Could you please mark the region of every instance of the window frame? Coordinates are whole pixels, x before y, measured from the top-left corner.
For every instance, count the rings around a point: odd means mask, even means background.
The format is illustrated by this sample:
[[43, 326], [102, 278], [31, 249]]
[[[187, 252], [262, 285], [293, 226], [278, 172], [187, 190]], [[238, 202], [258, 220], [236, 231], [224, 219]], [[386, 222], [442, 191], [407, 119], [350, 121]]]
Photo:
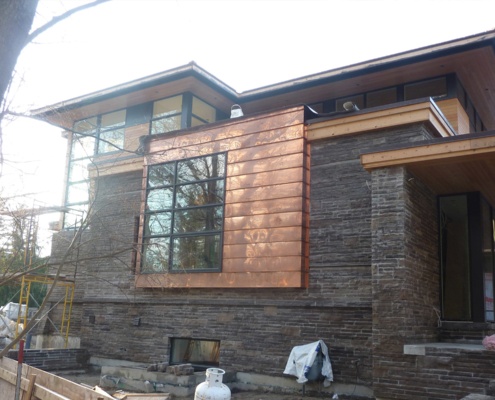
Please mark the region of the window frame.
[[[495, 227], [495, 208], [478, 192], [470, 192], [468, 193], [462, 193], [438, 196], [439, 251], [441, 316], [443, 321], [469, 322], [484, 322], [491, 323], [495, 322], [495, 318], [491, 320], [487, 318], [488, 312], [486, 294], [486, 266], [483, 259], [483, 240], [484, 230], [483, 211], [484, 206], [489, 207], [489, 223], [491, 226], [490, 236], [491, 244], [491, 262], [492, 280], [491, 284], [492, 300], [492, 308], [493, 306], [493, 295], [494, 285], [493, 276], [495, 273], [495, 239], [494, 235]], [[442, 227], [442, 215], [441, 198], [465, 196], [466, 200], [467, 230], [467, 236], [466, 245], [468, 249], [468, 265], [464, 268], [468, 268], [469, 282], [469, 299], [470, 315], [468, 319], [452, 319], [445, 316], [445, 301], [444, 297], [445, 293], [445, 271], [443, 243]]]
[[[139, 273], [145, 275], [150, 274], [220, 272], [222, 271], [223, 247], [223, 238], [224, 232], [227, 161], [228, 155], [226, 151], [164, 162], [147, 166], [146, 173], [146, 184], [144, 202], [144, 214], [142, 220], [142, 231], [141, 256], [139, 266]], [[213, 244], [216, 248], [216, 267], [208, 268], [181, 267], [175, 268], [174, 263], [178, 254], [174, 248], [177, 240], [198, 239], [206, 240], [209, 236], [217, 239]], [[204, 203], [197, 205], [187, 205], [183, 207], [177, 204], [178, 189], [182, 187], [206, 184], [211, 182], [221, 182], [221, 195], [218, 202]], [[201, 179], [185, 181], [180, 181], [179, 166], [192, 160], [206, 159], [223, 156], [223, 163], [222, 170], [218, 172], [218, 176]], [[214, 213], [220, 210], [219, 220], [221, 220], [220, 229], [176, 231], [178, 215], [184, 212], [210, 210]], [[167, 262], [167, 267], [162, 269], [145, 268], [147, 246], [152, 242], [156, 243], [161, 240], [166, 240]], [[173, 182], [154, 186], [150, 186], [150, 170], [165, 165], [173, 165]], [[170, 206], [150, 210], [148, 201], [152, 191], [157, 192], [164, 189], [169, 189], [172, 197]], [[160, 233], [154, 233], [149, 230], [150, 217], [158, 216], [170, 214], [168, 229]]]
[[[185, 92], [152, 101], [152, 106], [149, 130], [149, 135], [155, 135], [168, 133], [197, 126], [201, 126], [219, 121], [221, 117], [219, 110], [206, 101], [190, 92]], [[163, 116], [155, 117], [153, 113], [154, 104], [161, 101], [174, 98], [175, 97], [181, 97], [181, 110], [178, 112]], [[208, 121], [194, 113], [193, 104], [194, 106], [194, 98], [195, 98], [213, 109], [215, 116], [215, 121]], [[178, 116], [180, 117], [180, 125], [177, 129], [155, 132], [153, 126], [154, 122]], [[194, 119], [202, 123], [193, 125], [193, 119]]]

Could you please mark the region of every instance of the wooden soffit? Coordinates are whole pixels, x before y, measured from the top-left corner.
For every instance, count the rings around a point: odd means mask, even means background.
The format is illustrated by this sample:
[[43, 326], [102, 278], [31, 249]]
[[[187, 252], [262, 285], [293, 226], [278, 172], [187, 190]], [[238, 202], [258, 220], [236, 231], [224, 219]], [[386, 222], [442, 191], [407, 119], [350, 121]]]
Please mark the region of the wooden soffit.
[[422, 181], [435, 193], [441, 195], [478, 191], [482, 193], [492, 205], [495, 205], [495, 131], [478, 134], [472, 134], [449, 138], [442, 138], [422, 145], [361, 155], [361, 162], [364, 168], [370, 172], [378, 168], [384, 168], [398, 166], [405, 166], [415, 176]]

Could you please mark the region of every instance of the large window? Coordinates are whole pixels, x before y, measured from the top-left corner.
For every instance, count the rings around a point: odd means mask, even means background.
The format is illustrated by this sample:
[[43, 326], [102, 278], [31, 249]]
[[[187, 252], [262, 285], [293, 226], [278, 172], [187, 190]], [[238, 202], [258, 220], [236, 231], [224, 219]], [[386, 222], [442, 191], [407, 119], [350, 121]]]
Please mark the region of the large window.
[[494, 271], [494, 210], [478, 192], [458, 195], [444, 196], [439, 199], [441, 264], [442, 300], [442, 315], [445, 320], [458, 321], [494, 321], [493, 295], [494, 291], [493, 275]]
[[64, 228], [71, 228], [76, 227], [85, 216], [89, 205], [89, 182], [88, 167], [96, 153], [102, 154], [122, 149], [124, 142], [124, 131], [126, 115], [126, 110], [118, 111], [88, 118], [74, 123], [72, 138], [67, 181], [67, 188], [65, 204], [69, 211], [65, 213], [64, 224]]
[[220, 271], [221, 261], [226, 156], [224, 153], [148, 166], [148, 174], [145, 217], [143, 235], [143, 254], [140, 273], [155, 273], [193, 271]]

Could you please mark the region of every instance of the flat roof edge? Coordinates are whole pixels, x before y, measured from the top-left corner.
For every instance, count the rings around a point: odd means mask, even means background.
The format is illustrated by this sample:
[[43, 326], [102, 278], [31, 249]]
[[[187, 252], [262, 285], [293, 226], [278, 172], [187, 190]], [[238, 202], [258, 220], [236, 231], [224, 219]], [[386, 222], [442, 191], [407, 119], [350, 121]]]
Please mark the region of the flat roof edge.
[[[466, 47], [470, 47], [474, 48], [489, 44], [490, 41], [494, 41], [495, 37], [495, 30], [492, 30], [457, 39], [450, 40], [442, 43], [425, 46], [417, 49], [410, 50], [357, 63], [293, 79], [243, 92], [239, 95], [240, 99], [244, 101], [252, 97], [261, 96], [270, 92], [279, 91], [285, 91], [296, 87], [308, 85], [323, 80], [329, 80], [348, 75], [366, 73], [368, 70], [407, 61], [416, 58], [421, 58], [425, 57], [432, 58], [436, 57], [446, 52], [456, 51], [465, 51]], [[491, 43], [493, 47], [495, 43]]]
[[190, 63], [174, 68], [121, 84], [80, 96], [31, 111], [31, 116], [37, 118], [53, 114], [57, 112], [69, 110], [74, 108], [104, 100], [105, 98], [114, 97], [146, 87], [152, 86], [160, 83], [187, 75], [195, 75], [215, 86], [222, 91], [228, 96], [234, 98], [238, 98], [238, 93], [232, 88], [202, 68], [193, 61]]

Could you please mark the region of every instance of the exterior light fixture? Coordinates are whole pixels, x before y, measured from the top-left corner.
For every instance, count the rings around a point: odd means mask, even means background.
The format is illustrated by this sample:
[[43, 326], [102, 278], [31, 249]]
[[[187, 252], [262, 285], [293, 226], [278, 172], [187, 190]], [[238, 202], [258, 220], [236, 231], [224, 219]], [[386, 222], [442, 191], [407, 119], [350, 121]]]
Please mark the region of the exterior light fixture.
[[358, 111], [359, 109], [357, 105], [351, 101], [347, 101], [349, 102], [345, 102], [343, 105], [344, 110], [349, 112], [350, 111]]
[[230, 118], [232, 119], [233, 118], [241, 117], [244, 115], [242, 110], [240, 106], [241, 105], [235, 104], [231, 107], [231, 114]]

